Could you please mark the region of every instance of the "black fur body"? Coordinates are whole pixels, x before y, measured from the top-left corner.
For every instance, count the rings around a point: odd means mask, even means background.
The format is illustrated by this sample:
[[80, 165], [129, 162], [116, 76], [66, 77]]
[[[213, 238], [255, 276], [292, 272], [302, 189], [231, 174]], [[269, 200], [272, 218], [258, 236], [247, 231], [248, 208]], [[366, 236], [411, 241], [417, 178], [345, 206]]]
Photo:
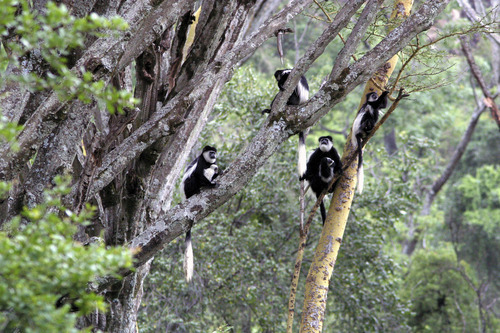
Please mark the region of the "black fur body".
[[[199, 193], [203, 187], [211, 188], [216, 186], [216, 182], [213, 180], [220, 174], [216, 163], [216, 148], [209, 146], [205, 146], [201, 154], [193, 161], [189, 164], [183, 177], [182, 184], [182, 188], [187, 199], [194, 195]], [[184, 267], [187, 283], [191, 280], [193, 272], [193, 256], [191, 236], [191, 228], [186, 232], [185, 245]]]
[[[301, 175], [300, 180], [307, 180], [312, 190], [316, 196], [318, 198], [323, 191], [327, 189], [330, 182], [336, 174], [342, 174], [342, 165], [339, 154], [333, 146], [332, 136], [323, 136], [319, 138], [319, 147], [312, 153], [307, 162], [305, 172]], [[326, 211], [323, 200], [320, 204], [321, 217], [324, 225], [326, 217]], [[335, 186], [332, 187], [329, 192], [332, 193]]]
[[[309, 88], [307, 80], [305, 76], [301, 76], [301, 78], [298, 84], [295, 88], [288, 100], [286, 105], [298, 105], [304, 103], [308, 100], [309, 94]], [[273, 74], [276, 80], [280, 91], [284, 91], [284, 87], [287, 80], [292, 69], [284, 69], [282, 70], [278, 70]], [[271, 109], [266, 109], [261, 112], [264, 113], [270, 113]], [[276, 98], [275, 96], [271, 104], [271, 108]]]
[[213, 170], [212, 165], [215, 165], [216, 157], [216, 148], [209, 146], [205, 146], [201, 154], [189, 164], [184, 175], [182, 187], [186, 198], [189, 198], [194, 195], [199, 193], [202, 187], [213, 187], [217, 184], [213, 181], [218, 175], [218, 168], [211, 178], [206, 177], [205, 173], [210, 173], [209, 169]]
[[366, 96], [366, 101], [359, 110], [352, 127], [352, 133], [351, 142], [354, 148], [356, 148], [358, 153], [358, 192], [362, 194], [363, 186], [363, 165], [362, 142], [372, 131], [378, 121], [379, 115], [379, 111], [387, 107], [388, 97], [388, 91], [384, 91], [380, 96], [375, 92], [368, 93]]
[[[287, 105], [298, 105], [304, 103], [308, 100], [309, 94], [309, 88], [307, 80], [305, 76], [301, 76], [301, 78], [287, 102]], [[302, 176], [304, 174], [306, 167], [306, 156], [305, 139], [303, 131], [299, 132], [298, 155], [298, 168], [299, 176]], [[277, 82], [279, 90], [283, 91], [286, 82], [292, 69], [285, 69], [281, 70], [278, 70], [273, 74]], [[269, 113], [272, 109], [266, 109], [261, 112], [264, 113]], [[271, 108], [274, 103], [276, 96], [275, 96], [271, 104]]]

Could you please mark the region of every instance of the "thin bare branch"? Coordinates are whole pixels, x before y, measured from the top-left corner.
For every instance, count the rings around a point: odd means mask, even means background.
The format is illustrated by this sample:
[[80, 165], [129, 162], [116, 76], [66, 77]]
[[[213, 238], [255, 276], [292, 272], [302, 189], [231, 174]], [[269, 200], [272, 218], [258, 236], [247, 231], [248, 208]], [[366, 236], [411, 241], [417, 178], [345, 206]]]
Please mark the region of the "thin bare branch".
[[482, 74], [473, 57], [472, 52], [468, 43], [465, 36], [459, 36], [463, 52], [466, 58], [472, 73], [480, 87], [482, 91], [485, 98], [485, 103], [490, 109], [491, 114], [496, 123], [500, 131], [500, 111], [484, 81]]
[[437, 178], [431, 186], [426, 196], [424, 204], [422, 210], [422, 215], [428, 215], [430, 211], [430, 207], [432, 204], [437, 194], [448, 180], [452, 174], [461, 158], [473, 134], [478, 121], [481, 114], [486, 110], [487, 106], [483, 103], [475, 109], [472, 115], [467, 128], [455, 150], [448, 164], [439, 178]]

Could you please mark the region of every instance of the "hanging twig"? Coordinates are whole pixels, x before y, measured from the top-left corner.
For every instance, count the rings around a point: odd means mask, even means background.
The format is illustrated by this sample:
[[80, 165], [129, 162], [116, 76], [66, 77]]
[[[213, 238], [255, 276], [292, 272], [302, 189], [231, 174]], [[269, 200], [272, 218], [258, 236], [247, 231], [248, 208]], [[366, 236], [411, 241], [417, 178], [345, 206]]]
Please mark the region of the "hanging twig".
[[289, 33], [293, 33], [293, 31], [291, 28], [287, 28], [285, 29], [280, 29], [275, 32], [275, 36], [277, 37], [277, 48], [280, 59], [282, 66], [284, 63], [284, 54], [282, 42], [282, 38], [284, 34]]

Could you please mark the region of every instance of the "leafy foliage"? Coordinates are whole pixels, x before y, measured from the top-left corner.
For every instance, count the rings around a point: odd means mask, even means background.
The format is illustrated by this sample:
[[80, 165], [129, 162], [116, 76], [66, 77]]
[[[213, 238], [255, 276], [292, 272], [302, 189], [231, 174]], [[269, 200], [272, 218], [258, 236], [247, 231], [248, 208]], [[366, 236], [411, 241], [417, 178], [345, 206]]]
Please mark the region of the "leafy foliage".
[[[416, 92], [403, 102], [366, 148], [367, 191], [355, 200], [330, 288], [325, 325], [328, 330], [351, 332], [384, 331], [477, 331], [479, 300], [488, 305], [487, 326], [492, 332], [500, 326], [495, 314], [500, 286], [498, 227], [500, 175], [498, 165], [500, 150], [498, 131], [490, 121], [481, 121], [450, 186], [438, 198], [429, 216], [418, 216], [425, 190], [443, 169], [464, 129], [474, 106], [475, 94], [457, 51], [458, 42], [450, 37], [445, 43], [422, 49], [422, 45], [441, 37], [432, 29], [399, 54], [403, 62], [413, 57], [397, 85]], [[155, 260], [147, 282], [139, 319], [141, 331], [212, 332], [283, 332], [290, 278], [298, 237], [298, 183], [295, 169], [296, 141], [295, 136], [279, 150], [255, 176], [250, 184], [222, 207], [194, 227], [195, 282], [186, 286], [182, 274], [182, 239], [172, 242]], [[90, 207], [80, 216], [61, 206], [60, 196], [68, 192], [65, 183], [57, 179], [41, 205], [27, 208], [0, 232], [0, 330], [74, 332], [76, 317], [104, 307], [102, 298], [85, 291], [98, 276], [116, 273], [120, 267], [130, 267], [130, 255], [122, 249], [106, 249], [100, 244], [75, 244], [71, 238], [77, 228], [90, 219]], [[133, 106], [137, 102], [129, 92], [119, 91], [81, 66], [69, 71], [75, 53], [84, 51], [89, 38], [118, 33], [129, 28], [121, 18], [104, 19], [94, 14], [80, 18], [73, 17], [65, 6], [49, 2], [42, 12], [32, 11], [28, 0], [0, 0], [1, 15], [0, 84], [20, 84], [24, 89], [54, 91], [62, 101], [76, 98], [85, 103], [95, 101], [113, 111]], [[270, 41], [256, 52], [227, 85], [193, 154], [206, 144], [215, 145], [220, 152], [219, 165], [223, 170], [256, 134], [264, 118], [260, 111], [268, 107], [277, 89], [271, 73], [281, 66], [275, 54], [275, 41]], [[354, 91], [312, 129], [307, 144], [315, 148], [318, 136], [332, 134], [338, 151], [344, 143], [359, 102], [360, 91]], [[322, 31], [324, 16], [312, 5], [308, 12], [294, 24], [298, 39], [286, 38], [283, 45], [288, 49], [285, 67], [293, 67], [294, 60]], [[316, 91], [343, 45], [339, 42], [331, 44], [307, 74], [312, 92]], [[385, 33], [390, 8], [385, 6], [354, 56], [359, 57], [379, 41]], [[321, 227], [318, 216], [311, 227], [302, 274], [303, 282]], [[0, 137], [13, 145], [21, 126], [9, 123], [4, 116], [0, 121]], [[485, 73], [492, 72], [492, 52], [477, 40], [478, 64]], [[409, 258], [400, 252], [411, 231], [421, 235], [420, 248]], [[486, 27], [467, 27], [464, 19], [456, 19], [440, 31], [451, 35], [462, 30], [480, 31]], [[328, 13], [336, 12], [343, 2], [322, 1]], [[480, 300], [472, 288], [482, 286], [489, 291]], [[60, 309], [54, 306], [63, 295], [71, 301]], [[0, 183], [0, 200], [10, 185]], [[386, 148], [393, 131], [394, 152]], [[298, 289], [297, 305], [302, 303], [303, 289]], [[458, 5], [451, 5], [447, 15], [451, 17]], [[315, 198], [307, 196], [307, 206], [312, 207]], [[78, 313], [69, 313], [71, 305], [78, 306]], [[350, 24], [342, 35], [347, 35], [354, 26]]]
[[[161, 328], [181, 332], [204, 332], [226, 322], [236, 331], [281, 331], [285, 330], [284, 309], [288, 300], [290, 277], [298, 242], [298, 178], [296, 174], [296, 137], [292, 137], [258, 172], [248, 186], [223, 206], [193, 228], [195, 267], [194, 283], [188, 285], [183, 281], [182, 266], [183, 240], [179, 239], [170, 244], [155, 260], [146, 288], [146, 295], [140, 315], [141, 328], [146, 332], [156, 332]], [[384, 205], [378, 200], [389, 188], [383, 186], [360, 204], [370, 218], [352, 222], [342, 249], [341, 255], [332, 285], [332, 295], [329, 299], [329, 327], [344, 331], [363, 331], [375, 326], [382, 330], [406, 327], [401, 323], [406, 305], [400, 302], [397, 292], [400, 281], [396, 276], [399, 268], [386, 252], [385, 233], [394, 232], [393, 223], [400, 218], [403, 205], [413, 205], [399, 174], [389, 173], [387, 185], [399, 193], [398, 203]], [[262, 120], [261, 110], [267, 107], [277, 90], [273, 81], [257, 72], [249, 65], [239, 70], [228, 84], [216, 107], [216, 118], [210, 122], [199, 145], [214, 143], [220, 153], [219, 166], [227, 165], [254, 135]], [[320, 216], [316, 216], [310, 232], [305, 258], [311, 258], [321, 230]], [[312, 147], [318, 143], [313, 138], [321, 133], [320, 128], [314, 128], [310, 139]], [[306, 198], [308, 208], [313, 206], [315, 199], [312, 194]], [[307, 259], [301, 271], [304, 277], [310, 267]], [[301, 304], [304, 290], [298, 289], [297, 305]], [[301, 308], [297, 306], [298, 313], [295, 318], [299, 321]], [[317, 85], [316, 78], [311, 78], [311, 85]], [[389, 163], [402, 163], [397, 158]], [[169, 295], [164, 298], [153, 295]], [[354, 212], [362, 209], [357, 205]], [[231, 128], [224, 125], [231, 122]]]
[[[56, 92], [61, 100], [69, 100], [76, 97], [83, 102], [88, 103], [94, 98], [107, 107], [110, 112], [122, 111], [124, 107], [132, 107], [138, 102], [130, 92], [118, 90], [93, 75], [82, 66], [78, 66], [75, 70], [70, 70], [67, 65], [69, 57], [74, 50], [85, 46], [85, 42], [89, 36], [100, 36], [114, 32], [128, 29], [127, 23], [121, 17], [103, 18], [95, 13], [81, 18], [77, 18], [71, 15], [64, 4], [58, 5], [48, 1], [46, 10], [42, 13], [31, 10], [27, 1], [7, 0], [0, 0], [0, 6], [5, 12], [0, 23], [0, 34], [5, 52], [0, 52], [0, 63], [7, 63], [14, 68], [24, 68], [23, 75], [3, 74], [2, 85], [11, 81], [19, 82], [29, 90], [52, 90]], [[27, 59], [31, 59], [37, 68], [26, 68], [28, 64]]]
[[500, 263], [497, 255], [500, 250], [500, 244], [498, 240], [498, 225], [500, 218], [498, 214], [499, 205], [498, 194], [498, 167], [486, 164], [476, 170], [476, 175], [466, 174], [457, 180], [456, 185], [448, 190], [449, 199], [446, 205], [445, 221], [449, 231], [450, 238], [454, 245], [457, 257], [461, 260], [469, 263], [474, 269], [474, 273], [477, 277], [476, 288], [488, 291], [482, 292], [481, 297], [486, 323], [486, 327], [493, 331], [498, 330], [500, 324], [494, 313], [499, 310], [495, 300], [500, 290], [500, 286], [497, 282], [500, 277]]
[[471, 274], [471, 270], [465, 262], [458, 263], [454, 251], [448, 246], [432, 251], [421, 250], [413, 255], [411, 267], [402, 290], [404, 297], [412, 302], [410, 323], [417, 332], [428, 332], [443, 331], [447, 332], [462, 331], [476, 331], [478, 326], [478, 312], [474, 303], [475, 297], [474, 291], [470, 287], [462, 274]]
[[467, 175], [462, 178], [458, 189], [463, 199], [465, 211], [464, 214], [464, 220], [468, 223], [483, 226], [486, 232], [496, 238], [500, 227], [500, 167], [488, 165], [478, 169], [475, 177], [471, 175]]
[[[44, 200], [37, 205], [23, 208], [21, 215], [17, 216], [9, 223], [3, 225], [0, 234], [0, 332], [77, 332], [76, 323], [77, 318], [96, 310], [106, 310], [102, 297], [86, 291], [98, 276], [115, 275], [121, 268], [131, 268], [132, 262], [131, 254], [122, 248], [107, 248], [99, 242], [85, 245], [73, 242], [74, 233], [91, 219], [93, 210], [89, 205], [80, 214], [76, 214], [61, 203], [61, 197], [69, 193], [69, 180], [65, 177], [56, 177], [44, 192]], [[106, 19], [94, 14], [80, 18], [73, 17], [64, 5], [56, 5], [49, 1], [45, 10], [39, 13], [32, 10], [28, 1], [1, 0], [0, 34], [2, 41], [0, 55], [1, 85], [14, 84], [31, 91], [40, 90], [54, 90], [62, 101], [76, 97], [84, 102], [96, 100], [111, 111], [120, 110], [134, 105], [136, 101], [130, 93], [107, 87], [107, 83], [94, 77], [82, 67], [70, 71], [68, 67], [72, 53], [85, 46], [89, 36], [101, 36], [128, 28], [121, 18]], [[8, 121], [3, 115], [0, 121], [0, 140], [9, 142], [12, 147], [16, 146], [15, 139], [22, 127]], [[0, 199], [4, 199], [12, 184], [0, 182]]]
[[[97, 277], [116, 273], [121, 267], [131, 267], [131, 254], [120, 248], [107, 248], [98, 243], [86, 245], [76, 243], [71, 239], [79, 225], [88, 221], [93, 211], [88, 207], [86, 211], [78, 215], [67, 209], [61, 203], [61, 196], [68, 193], [68, 182], [59, 177], [55, 179], [55, 187], [45, 192], [45, 201], [39, 205], [30, 208], [24, 207], [23, 217], [18, 216], [9, 224], [5, 225], [0, 233], [0, 308], [0, 330], [6, 332], [18, 330], [25, 332], [76, 332], [75, 323], [78, 316], [90, 313], [96, 309], [105, 309], [102, 297], [86, 291], [88, 284]], [[56, 303], [63, 296], [67, 297], [72, 304], [56, 307]], [[79, 308], [77, 313], [70, 312], [72, 306]]]

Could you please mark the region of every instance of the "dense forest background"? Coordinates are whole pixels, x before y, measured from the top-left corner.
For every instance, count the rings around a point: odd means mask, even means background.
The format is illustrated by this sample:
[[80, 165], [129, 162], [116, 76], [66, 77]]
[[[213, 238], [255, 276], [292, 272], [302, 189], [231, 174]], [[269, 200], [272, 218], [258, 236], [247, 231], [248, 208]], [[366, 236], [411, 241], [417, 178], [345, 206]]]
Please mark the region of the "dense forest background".
[[[63, 129], [56, 128], [17, 168], [1, 163], [0, 250], [0, 331], [71, 331], [66, 324], [86, 326], [76, 318], [84, 314], [90, 323], [102, 322], [102, 311], [125, 311], [124, 289], [140, 301], [128, 310], [135, 313], [132, 326], [139, 332], [285, 332], [291, 278], [299, 241], [299, 183], [297, 173], [297, 135], [286, 140], [243, 188], [193, 227], [195, 271], [192, 283], [185, 283], [182, 269], [184, 237], [175, 238], [134, 274], [138, 287], [126, 279], [110, 288], [109, 276], [116, 277], [133, 266], [131, 254], [119, 246], [129, 244], [145, 227], [111, 235], [108, 227], [115, 216], [128, 220], [149, 220], [150, 215], [131, 212], [149, 193], [137, 197], [130, 195], [142, 187], [141, 172], [150, 173], [150, 159], [168, 161], [159, 151], [173, 139], [157, 141], [114, 180], [118, 185], [100, 187], [101, 197], [79, 197], [82, 186], [93, 187], [92, 181], [75, 186], [76, 174], [89, 178], [95, 174], [85, 163], [101, 166], [99, 158], [120, 145], [106, 141], [117, 127], [125, 143], [126, 124], [119, 121], [124, 108], [131, 133], [141, 125], [130, 110], [137, 106], [147, 109], [136, 90], [148, 91], [150, 82], [141, 77], [141, 71], [152, 66], [145, 54], [133, 59], [138, 71], [124, 71], [112, 86], [123, 89], [96, 93], [103, 88], [84, 76], [78, 80], [67, 71], [82, 54], [69, 50], [43, 57], [65, 82], [54, 84], [43, 68], [30, 69], [46, 80], [23, 76], [16, 68], [39, 50], [35, 47], [26, 52], [12, 48], [13, 22], [2, 31], [1, 75], [23, 77], [14, 84], [36, 87], [34, 97], [22, 106], [34, 110], [55, 86], [62, 101], [77, 97], [82, 105], [92, 100], [92, 107], [117, 113], [85, 120], [91, 124], [76, 135], [77, 158], [47, 174], [59, 176], [43, 182], [51, 185], [29, 192], [38, 179], [31, 175], [44, 154], [57, 160], [60, 149], [54, 156], [44, 152]], [[500, 4], [499, 0], [451, 1], [432, 26], [398, 53], [400, 61], [386, 88], [409, 93], [365, 148], [365, 188], [363, 194], [355, 196], [329, 289], [323, 332], [500, 332], [500, 129], [493, 115], [500, 85]], [[284, 62], [282, 66], [273, 36], [235, 66], [233, 75], [215, 101], [200, 135], [196, 137], [178, 169], [181, 177], [167, 178], [172, 183], [171, 201], [152, 215], [160, 215], [184, 201], [179, 188], [183, 169], [207, 144], [217, 147], [219, 168], [227, 169], [264, 126], [267, 116], [262, 114], [279, 90], [273, 77], [274, 70], [293, 67], [329, 25], [328, 13], [334, 15], [344, 3], [340, 1], [315, 1], [286, 25], [294, 31], [283, 36]], [[342, 153], [364, 90], [360, 84], [311, 127], [307, 140], [308, 153], [316, 148], [319, 136], [332, 135], [335, 147]], [[118, 17], [109, 21], [97, 17], [78, 23], [67, 39], [53, 40], [53, 49], [74, 41], [76, 49], [102, 37], [95, 29], [111, 29], [115, 34], [128, 29]], [[337, 37], [306, 72], [312, 95], [322, 88], [344, 43]], [[354, 59], [360, 58], [383, 39], [395, 1], [382, 1], [383, 5], [353, 54]], [[296, 302], [303, 304], [305, 279], [323, 226], [318, 213], [309, 230]], [[21, 112], [16, 120], [0, 105], [3, 114], [0, 125], [2, 139], [16, 155], [16, 139], [31, 114]], [[48, 12], [56, 12], [43, 23], [47, 25], [68, 24], [67, 14], [49, 6]], [[67, 101], [57, 110], [70, 109], [43, 121], [58, 122], [73, 116]], [[359, 17], [358, 12], [339, 35], [349, 35]], [[70, 299], [62, 309], [51, 306], [63, 296]], [[1, 99], [13, 92], [11, 83], [2, 86]], [[101, 122], [119, 124], [101, 135]], [[315, 197], [309, 192], [305, 199], [308, 210], [315, 204]], [[63, 55], [71, 59], [60, 64], [53, 59]], [[298, 305], [295, 318], [297, 327], [302, 309]], [[273, 14], [289, 3], [276, 3]], [[95, 68], [94, 74], [103, 78], [102, 67]], [[181, 96], [183, 87], [176, 86], [173, 91]], [[419, 8], [425, 1], [415, 1], [414, 8]], [[447, 174], [442, 187], [435, 185]], [[113, 232], [125, 227], [115, 223]], [[37, 40], [21, 40], [24, 46]], [[248, 35], [259, 26], [250, 25]], [[76, 303], [79, 312], [69, 312]], [[13, 66], [13, 54], [20, 61]], [[0, 156], [7, 161], [5, 148]]]
[[[421, 214], [426, 190], [445, 169], [483, 96], [472, 74], [457, 37], [452, 36], [425, 50], [401, 84], [412, 95], [403, 101], [366, 150], [366, 186], [364, 194], [355, 198], [330, 288], [324, 332], [407, 331], [454, 332], [493, 332], [500, 329], [499, 287], [500, 267], [498, 230], [500, 221], [500, 136], [497, 124], [486, 111], [481, 118], [463, 156], [451, 177], [436, 199], [428, 215]], [[285, 330], [284, 311], [288, 300], [291, 274], [298, 242], [298, 210], [299, 184], [296, 172], [296, 137], [291, 137], [257, 174], [249, 185], [195, 228], [195, 284], [183, 284], [182, 260], [183, 238], [178, 238], [156, 257], [146, 284], [145, 296], [139, 313], [140, 327], [146, 331], [209, 331], [221, 326], [233, 327], [236, 332], [280, 332]], [[219, 165], [227, 165], [257, 131], [264, 119], [260, 112], [267, 107], [278, 90], [271, 74], [277, 69], [290, 68], [321, 32], [325, 23], [320, 9], [297, 18], [293, 26], [295, 33], [284, 38], [285, 66], [281, 66], [275, 40], [268, 41], [245, 62], [225, 88], [215, 107], [215, 111], [191, 156], [195, 157], [205, 144], [214, 144], [220, 150]], [[308, 154], [315, 150], [319, 136], [331, 135], [337, 148], [341, 150], [355, 115], [362, 91], [360, 86], [312, 128], [307, 140]], [[482, 34], [469, 34], [475, 59], [492, 91], [497, 91], [500, 83], [498, 47]], [[335, 54], [340, 51], [342, 44], [334, 42], [306, 73], [312, 92], [316, 91], [329, 71]], [[452, 3], [438, 21], [440, 38], [460, 27], [466, 29], [470, 24], [458, 3]], [[321, 219], [318, 213], [311, 229], [302, 272], [304, 280], [321, 231]], [[358, 52], [362, 54], [370, 48], [368, 37]], [[311, 208], [316, 199], [309, 193], [306, 206]], [[437, 38], [437, 29], [429, 32], [427, 38]], [[301, 304], [302, 288], [296, 303]]]

